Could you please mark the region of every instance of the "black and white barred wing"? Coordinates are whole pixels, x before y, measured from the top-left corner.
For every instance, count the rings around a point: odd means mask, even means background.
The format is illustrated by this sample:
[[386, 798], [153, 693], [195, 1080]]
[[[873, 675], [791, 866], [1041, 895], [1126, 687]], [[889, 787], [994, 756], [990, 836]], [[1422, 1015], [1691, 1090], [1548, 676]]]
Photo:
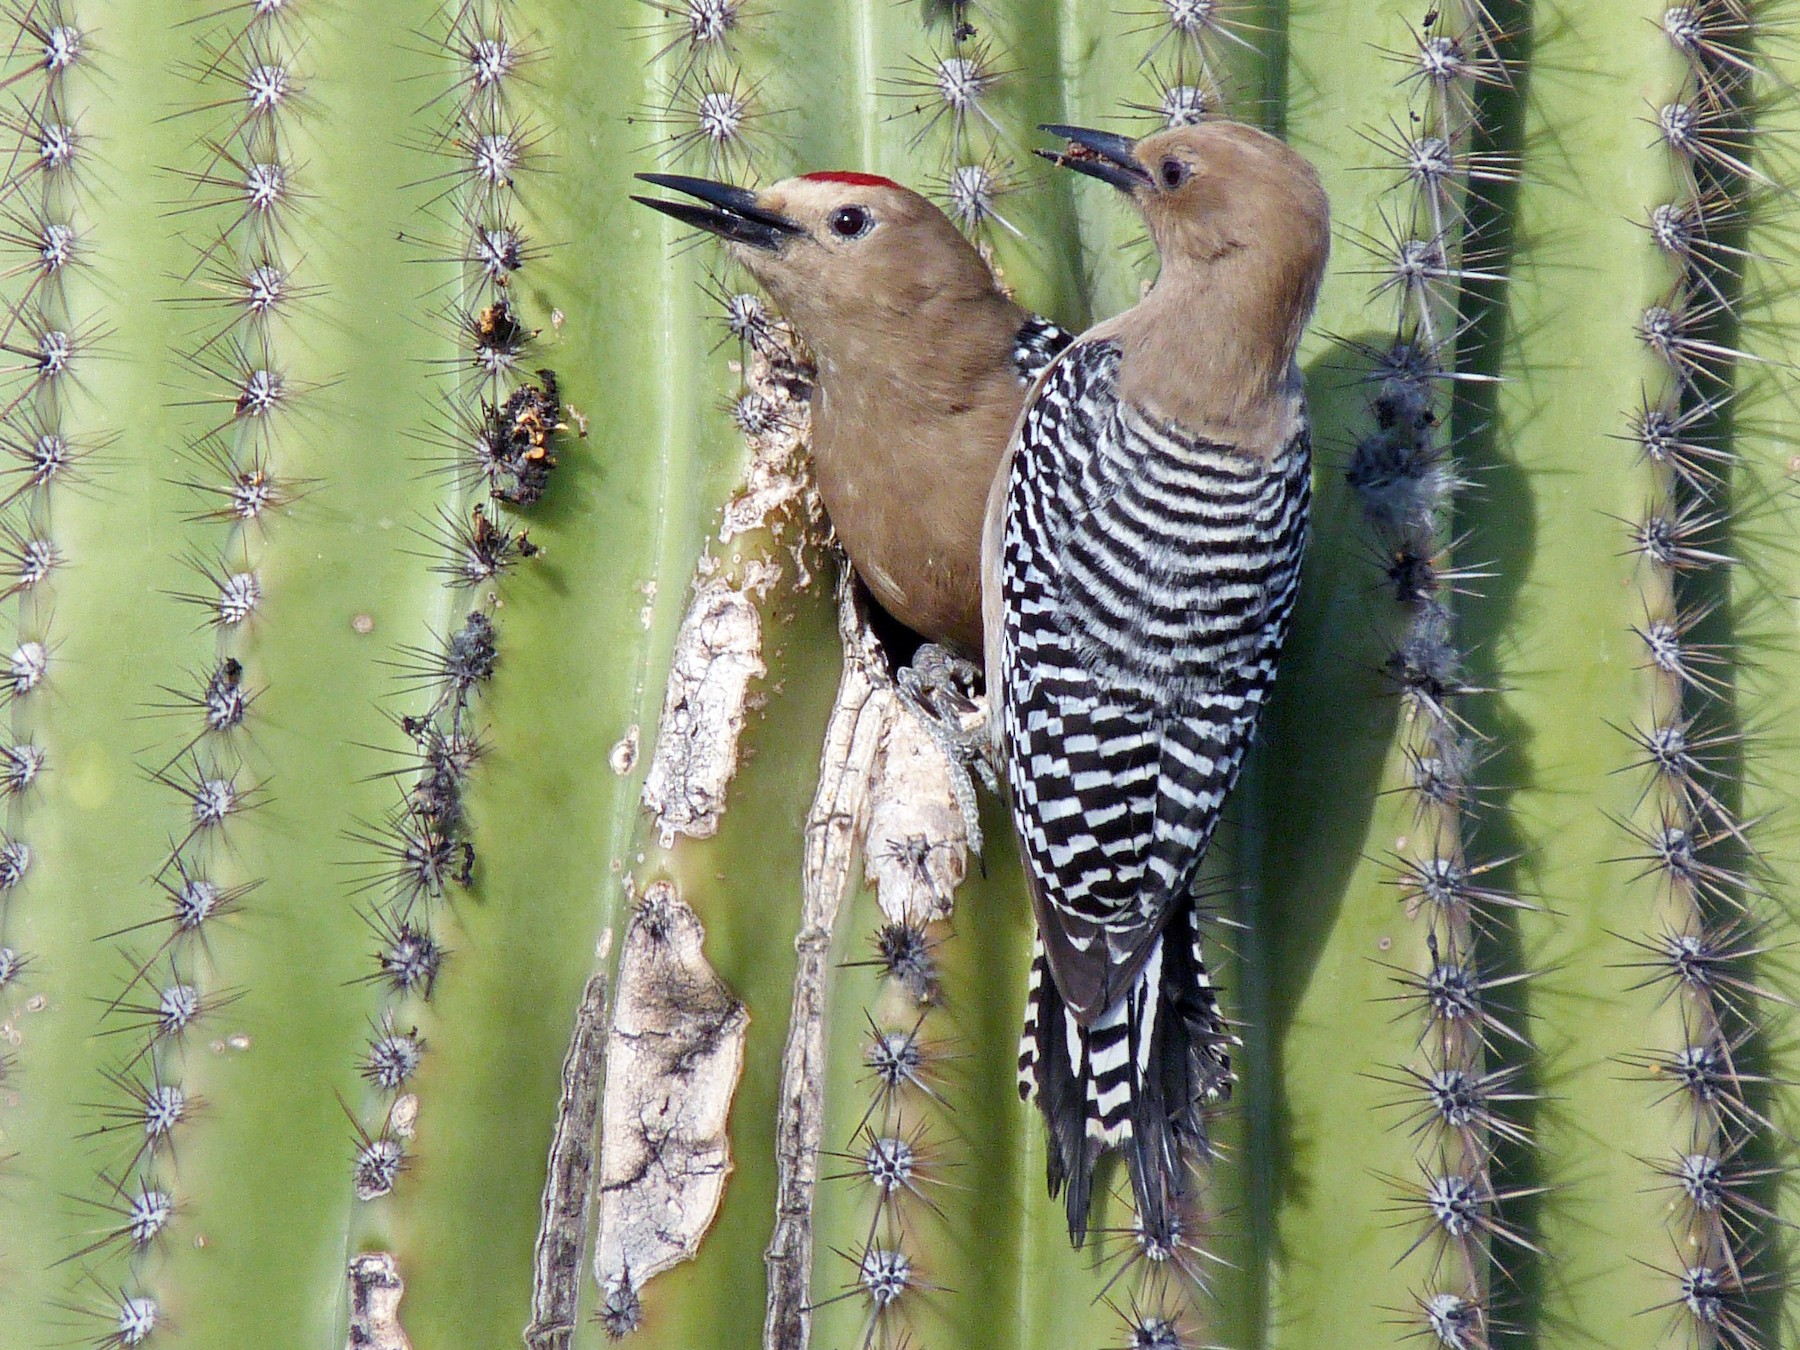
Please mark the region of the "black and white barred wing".
[[1015, 335], [1012, 348], [1012, 359], [1021, 384], [1029, 388], [1050, 364], [1074, 339], [1075, 335], [1047, 318], [1033, 314], [1028, 316]]
[[1063, 1000], [1085, 1022], [1099, 1016], [1129, 991], [1166, 923], [1183, 907], [1266, 700], [1297, 584], [1309, 487], [1309, 454], [1303, 430], [1272, 460], [1185, 438], [1117, 401], [1118, 349], [1105, 341], [1076, 345], [1050, 371], [1019, 428], [1000, 547], [1002, 736], [1014, 806], [1049, 962]]

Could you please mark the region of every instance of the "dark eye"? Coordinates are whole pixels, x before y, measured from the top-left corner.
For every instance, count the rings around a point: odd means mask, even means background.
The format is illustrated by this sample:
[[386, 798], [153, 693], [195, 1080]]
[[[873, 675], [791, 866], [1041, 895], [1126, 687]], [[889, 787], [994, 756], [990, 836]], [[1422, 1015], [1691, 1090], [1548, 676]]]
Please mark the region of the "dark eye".
[[1165, 189], [1174, 189], [1180, 187], [1189, 177], [1190, 170], [1188, 165], [1178, 159], [1171, 157], [1165, 159], [1160, 163], [1158, 172], [1161, 184]]
[[867, 232], [871, 225], [871, 218], [866, 209], [860, 206], [844, 206], [833, 211], [828, 219], [829, 228], [837, 235], [843, 238], [855, 238]]

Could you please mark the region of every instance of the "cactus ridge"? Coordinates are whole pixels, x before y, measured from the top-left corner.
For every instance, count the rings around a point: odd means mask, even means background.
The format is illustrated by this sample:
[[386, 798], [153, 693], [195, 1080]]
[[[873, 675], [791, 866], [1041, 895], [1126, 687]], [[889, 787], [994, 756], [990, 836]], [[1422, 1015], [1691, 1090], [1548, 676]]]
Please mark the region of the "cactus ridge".
[[[1682, 1108], [1669, 1156], [1646, 1160], [1671, 1196], [1668, 1238], [1679, 1258], [1659, 1271], [1670, 1297], [1648, 1310], [1730, 1350], [1765, 1344], [1764, 1306], [1786, 1277], [1747, 1225], [1786, 1173], [1785, 1134], [1767, 1111], [1775, 1082], [1754, 1067], [1762, 1059], [1769, 1005], [1786, 1001], [1755, 974], [1771, 948], [1758, 937], [1766, 894], [1757, 877], [1756, 821], [1742, 818], [1737, 804], [1748, 741], [1718, 667], [1730, 650], [1729, 617], [1719, 610], [1728, 574], [1741, 564], [1725, 543], [1738, 506], [1735, 457], [1721, 438], [1745, 370], [1766, 359], [1739, 339], [1743, 245], [1755, 198], [1778, 189], [1757, 161], [1756, 121], [1772, 84], [1758, 57], [1759, 19], [1754, 8], [1722, 2], [1668, 6], [1659, 25], [1678, 62], [1680, 83], [1648, 116], [1670, 165], [1671, 196], [1643, 206], [1642, 224], [1669, 271], [1669, 289], [1642, 310], [1635, 333], [1653, 367], [1624, 435], [1651, 469], [1654, 495], [1627, 528], [1646, 622], [1635, 628], [1651, 693], [1647, 718], [1619, 728], [1632, 744], [1626, 770], [1641, 782], [1635, 818], [1619, 822], [1642, 851], [1628, 857], [1639, 881], [1654, 880], [1652, 930], [1618, 937], [1633, 953], [1618, 964], [1640, 973], [1633, 986], [1675, 1006], [1681, 1041], [1625, 1055], [1622, 1062], [1649, 1082], [1655, 1100]], [[1747, 1149], [1769, 1160], [1753, 1166], [1739, 1160]]]
[[[0, 236], [11, 260], [3, 270], [0, 382], [0, 438], [26, 473], [0, 504], [0, 600], [12, 600], [19, 648], [43, 652], [53, 608], [54, 574], [64, 560], [54, 537], [49, 488], [86, 452], [71, 447], [68, 383], [91, 374], [89, 353], [104, 331], [96, 320], [72, 313], [65, 284], [68, 273], [88, 265], [81, 211], [88, 148], [73, 127], [80, 105], [67, 75], [90, 57], [86, 36], [59, 7], [34, 4], [4, 16], [15, 32], [1, 86], [16, 103], [6, 122], [16, 139], [0, 188], [6, 230]], [[48, 751], [34, 740], [31, 718], [18, 698], [31, 689], [14, 677], [8, 687], [18, 745], [0, 748], [0, 794], [17, 800], [9, 811], [9, 831], [25, 831], [31, 809], [26, 793], [46, 766]], [[6, 837], [0, 855], [0, 997], [17, 1001], [34, 985], [32, 953], [5, 943], [17, 890], [34, 856], [25, 838]], [[7, 1053], [0, 1080], [19, 1067], [17, 1058]]]
[[[176, 726], [182, 744], [140, 767], [147, 782], [165, 792], [168, 848], [149, 878], [166, 907], [156, 916], [100, 937], [163, 933], [148, 951], [126, 949], [129, 976], [103, 1009], [103, 1033], [137, 1041], [119, 1068], [103, 1071], [116, 1096], [99, 1110], [104, 1131], [120, 1127], [139, 1141], [128, 1161], [111, 1163], [97, 1181], [125, 1206], [125, 1224], [65, 1260], [103, 1250], [131, 1256], [134, 1269], [174, 1216], [192, 1212], [181, 1198], [177, 1140], [206, 1110], [206, 1102], [182, 1082], [183, 1046], [195, 1025], [254, 992], [220, 985], [221, 967], [208, 938], [217, 920], [235, 921], [262, 879], [240, 876], [233, 846], [239, 819], [266, 801], [269, 782], [250, 764], [247, 726], [258, 692], [249, 640], [265, 598], [261, 567], [271, 539], [260, 529], [264, 512], [285, 496], [274, 468], [288, 444], [288, 417], [317, 386], [284, 368], [274, 321], [284, 299], [274, 281], [297, 194], [283, 140], [300, 105], [285, 43], [221, 30], [199, 41], [202, 58], [175, 73], [201, 95], [174, 116], [193, 120], [197, 166], [168, 170], [187, 191], [170, 209], [190, 233], [195, 260], [175, 297], [184, 309], [198, 308], [205, 326], [179, 353], [186, 386], [169, 406], [190, 432], [179, 452], [189, 477], [178, 480], [202, 505], [188, 520], [209, 542], [191, 544], [184, 560], [193, 588], [168, 594], [196, 609], [209, 671], [195, 692], [164, 687], [174, 703], [152, 704], [144, 712]], [[151, 1339], [163, 1321], [156, 1298], [129, 1286], [118, 1295], [106, 1344], [136, 1345]]]
[[1405, 624], [1383, 670], [1404, 708], [1400, 748], [1415, 832], [1384, 864], [1408, 916], [1423, 926], [1422, 969], [1387, 965], [1404, 1015], [1417, 1020], [1412, 1062], [1393, 1063], [1379, 1075], [1403, 1094], [1393, 1101], [1417, 1144], [1418, 1181], [1390, 1178], [1399, 1224], [1414, 1235], [1398, 1262], [1419, 1255], [1424, 1264], [1409, 1307], [1389, 1310], [1427, 1339], [1446, 1346], [1485, 1346], [1493, 1342], [1493, 1276], [1514, 1278], [1520, 1262], [1543, 1254], [1519, 1219], [1544, 1187], [1498, 1179], [1533, 1137], [1520, 1112], [1534, 1100], [1512, 1059], [1531, 1053], [1518, 1009], [1530, 972], [1493, 968], [1510, 916], [1535, 907], [1510, 886], [1515, 856], [1475, 859], [1473, 842], [1495, 810], [1478, 776], [1492, 754], [1466, 708], [1488, 690], [1471, 683], [1458, 632], [1457, 599], [1476, 595], [1491, 569], [1465, 560], [1472, 540], [1455, 532], [1456, 497], [1472, 485], [1459, 459], [1457, 392], [1488, 378], [1471, 366], [1461, 347], [1506, 274], [1504, 251], [1483, 237], [1485, 191], [1517, 180], [1516, 159], [1492, 145], [1488, 90], [1510, 95], [1514, 78], [1509, 33], [1483, 4], [1460, 1], [1430, 9], [1405, 46], [1379, 50], [1400, 69], [1407, 114], [1362, 132], [1394, 182], [1378, 235], [1346, 228], [1351, 244], [1370, 258], [1371, 299], [1391, 302], [1397, 314], [1391, 346], [1361, 348], [1370, 366], [1369, 430], [1353, 448], [1346, 475], [1374, 535], [1373, 558]]
[[356, 1130], [352, 1188], [359, 1201], [390, 1195], [411, 1165], [407, 1150], [419, 1107], [406, 1088], [424, 1059], [429, 1039], [398, 1027], [422, 1019], [452, 950], [444, 938], [455, 927], [449, 900], [481, 884], [474, 822], [464, 802], [486, 742], [475, 708], [502, 662], [500, 626], [494, 621], [506, 575], [540, 553], [516, 514], [537, 504], [550, 486], [562, 413], [554, 371], [531, 369], [538, 330], [519, 314], [515, 278], [543, 252], [520, 227], [519, 180], [536, 167], [542, 136], [519, 93], [542, 54], [499, 1], [467, 0], [443, 12], [432, 45], [443, 80], [426, 106], [441, 119], [430, 148], [448, 163], [445, 172], [420, 184], [431, 192], [424, 205], [445, 236], [430, 260], [455, 267], [455, 277], [436, 293], [435, 323], [455, 352], [431, 363], [442, 397], [428, 463], [445, 492], [433, 519], [412, 528], [418, 555], [456, 596], [457, 625], [425, 647], [402, 647], [394, 660], [409, 709], [391, 718], [406, 743], [382, 750], [400, 761], [376, 775], [393, 780], [398, 800], [383, 819], [361, 822], [349, 835], [359, 849], [358, 910], [371, 933], [373, 968], [360, 979], [383, 994], [358, 1068], [375, 1099], [350, 1115]]

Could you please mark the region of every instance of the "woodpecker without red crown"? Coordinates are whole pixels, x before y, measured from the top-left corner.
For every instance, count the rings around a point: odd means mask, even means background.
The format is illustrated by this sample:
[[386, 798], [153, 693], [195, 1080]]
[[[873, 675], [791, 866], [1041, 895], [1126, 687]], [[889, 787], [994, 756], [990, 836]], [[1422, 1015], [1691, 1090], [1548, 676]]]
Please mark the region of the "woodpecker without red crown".
[[919, 635], [974, 657], [981, 652], [981, 537], [988, 490], [1030, 383], [1071, 336], [1019, 307], [1001, 291], [988, 264], [939, 209], [917, 193], [876, 175], [835, 171], [806, 174], [757, 190], [680, 175], [639, 174], [640, 180], [696, 198], [700, 205], [638, 197], [634, 200], [725, 239], [733, 256], [758, 280], [811, 350], [818, 366], [812, 398], [813, 454], [820, 497], [851, 563], [879, 604]]
[[1071, 1241], [1084, 1241], [1094, 1164], [1107, 1148], [1124, 1151], [1143, 1233], [1166, 1244], [1175, 1238], [1191, 1157], [1205, 1148], [1205, 1107], [1230, 1093], [1230, 1043], [1202, 958], [1195, 877], [1272, 685], [1300, 574], [1310, 492], [1309, 434], [1295, 353], [1329, 254], [1328, 204], [1312, 166], [1276, 138], [1237, 123], [1211, 121], [1132, 140], [1080, 127], [1045, 126], [1071, 148], [1047, 157], [1122, 189], [1142, 213], [1161, 256], [1160, 276], [1138, 306], [1088, 331], [1055, 359], [1031, 392], [990, 497], [984, 545], [987, 687], [1038, 927], [1020, 1058], [1020, 1089], [1047, 1118], [1051, 1194], [1064, 1188]]

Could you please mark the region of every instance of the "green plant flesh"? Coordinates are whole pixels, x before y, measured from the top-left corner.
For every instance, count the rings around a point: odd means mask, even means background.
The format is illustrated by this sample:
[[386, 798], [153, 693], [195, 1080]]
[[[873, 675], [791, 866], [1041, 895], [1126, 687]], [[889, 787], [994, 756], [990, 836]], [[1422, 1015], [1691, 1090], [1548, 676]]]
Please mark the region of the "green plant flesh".
[[[12, 0], [0, 6], [0, 704], [0, 1348], [90, 1344], [442, 1347], [536, 1346], [1088, 1348], [1567, 1345], [1764, 1347], [1786, 1343], [1791, 1192], [1796, 630], [1793, 0], [1119, 0], [383, 0]], [[1205, 870], [1215, 974], [1244, 1041], [1177, 1249], [1145, 1247], [1122, 1168], [1104, 1165], [1085, 1249], [1046, 1190], [1043, 1122], [1014, 1086], [1032, 923], [1004, 809], [984, 794], [980, 860], [959, 832], [871, 841], [909, 723], [882, 656], [834, 597], [835, 559], [806, 475], [804, 354], [715, 245], [630, 202], [634, 171], [764, 182], [819, 168], [879, 172], [931, 193], [984, 248], [1021, 303], [1075, 330], [1131, 305], [1157, 262], [1118, 194], [1034, 158], [1043, 121], [1139, 131], [1224, 114], [1276, 130], [1316, 163], [1334, 204], [1334, 262], [1303, 353], [1317, 462], [1311, 553], [1274, 707]], [[657, 1172], [713, 1194], [668, 1273], [602, 1276], [636, 1186]], [[726, 751], [715, 782], [658, 798], [675, 744]], [[655, 1036], [683, 1048], [660, 1080], [617, 1047], [663, 995]], [[929, 913], [901, 921], [862, 870], [912, 866]], [[624, 1109], [649, 1101], [728, 1122], [692, 1139]], [[921, 804], [959, 820], [943, 774]], [[648, 1161], [621, 1183], [626, 1134]]]

